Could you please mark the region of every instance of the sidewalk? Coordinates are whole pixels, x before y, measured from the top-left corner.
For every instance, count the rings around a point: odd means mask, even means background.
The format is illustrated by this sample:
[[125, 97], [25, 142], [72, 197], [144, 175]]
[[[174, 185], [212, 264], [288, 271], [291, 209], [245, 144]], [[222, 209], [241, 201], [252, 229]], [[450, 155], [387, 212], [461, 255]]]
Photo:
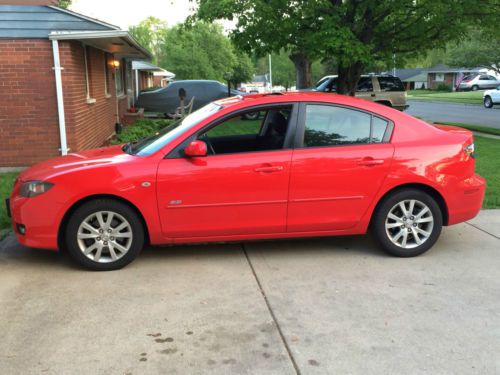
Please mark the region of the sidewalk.
[[0, 373], [87, 374], [329, 374], [340, 373], [365, 374], [410, 373], [497, 374], [499, 370], [500, 334], [500, 280], [497, 273], [500, 268], [500, 210], [486, 210], [471, 222], [445, 228], [436, 246], [423, 256], [405, 259], [389, 257], [379, 250], [368, 236], [173, 247], [146, 249], [135, 262], [123, 270], [104, 273], [88, 272], [75, 267], [67, 258], [54, 253], [23, 248], [10, 235], [0, 246]]

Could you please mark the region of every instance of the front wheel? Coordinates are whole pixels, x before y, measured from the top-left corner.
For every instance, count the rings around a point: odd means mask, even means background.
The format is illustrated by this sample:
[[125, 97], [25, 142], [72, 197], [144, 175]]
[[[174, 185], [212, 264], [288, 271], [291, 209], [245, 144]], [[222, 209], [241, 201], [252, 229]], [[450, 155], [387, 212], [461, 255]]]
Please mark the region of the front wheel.
[[486, 96], [484, 99], [484, 106], [487, 108], [491, 108], [493, 107], [493, 103], [491, 98], [490, 96]]
[[437, 240], [441, 232], [442, 226], [442, 213], [436, 201], [429, 195], [422, 191], [413, 189], [404, 189], [396, 192], [390, 195], [381, 202], [374, 213], [372, 220], [372, 231], [374, 236], [377, 241], [385, 251], [392, 255], [402, 257], [410, 257], [419, 255], [425, 252], [432, 247]]
[[127, 205], [114, 200], [104, 199], [98, 199], [84, 204], [75, 210], [68, 222], [65, 241], [69, 254], [81, 265], [92, 270], [104, 271], [120, 269], [134, 260], [141, 250], [144, 244], [144, 232], [142, 224], [134, 210]]

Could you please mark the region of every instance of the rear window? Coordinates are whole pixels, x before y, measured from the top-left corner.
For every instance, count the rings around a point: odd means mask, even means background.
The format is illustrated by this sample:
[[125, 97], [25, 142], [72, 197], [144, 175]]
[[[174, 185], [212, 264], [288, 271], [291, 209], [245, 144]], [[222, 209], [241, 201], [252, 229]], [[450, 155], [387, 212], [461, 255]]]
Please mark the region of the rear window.
[[402, 82], [401, 81], [398, 77], [378, 77], [378, 79], [381, 91], [405, 91], [405, 89]]

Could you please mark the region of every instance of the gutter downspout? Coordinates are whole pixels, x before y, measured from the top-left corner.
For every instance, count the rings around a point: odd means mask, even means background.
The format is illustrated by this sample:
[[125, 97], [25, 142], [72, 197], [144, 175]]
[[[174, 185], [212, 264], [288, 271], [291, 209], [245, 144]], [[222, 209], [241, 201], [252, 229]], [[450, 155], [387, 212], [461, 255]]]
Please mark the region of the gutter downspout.
[[137, 104], [138, 97], [139, 93], [139, 80], [138, 69], [136, 69], [135, 72], [135, 101], [134, 106], [138, 105]]
[[54, 61], [54, 65], [53, 69], [55, 74], [56, 87], [57, 101], [59, 124], [60, 142], [61, 146], [60, 149], [61, 155], [67, 155], [68, 151], [66, 134], [65, 115], [63, 95], [62, 80], [61, 70], [63, 69], [60, 64], [60, 58], [58, 40], [52, 40], [53, 53]]

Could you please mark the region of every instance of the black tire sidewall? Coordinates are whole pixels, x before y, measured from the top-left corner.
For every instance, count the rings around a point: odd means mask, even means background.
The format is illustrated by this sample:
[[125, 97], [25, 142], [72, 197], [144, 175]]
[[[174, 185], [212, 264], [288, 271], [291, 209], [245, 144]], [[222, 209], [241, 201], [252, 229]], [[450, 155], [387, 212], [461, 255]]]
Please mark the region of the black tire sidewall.
[[[68, 252], [75, 261], [82, 266], [91, 270], [100, 271], [106, 271], [120, 269], [127, 265], [137, 257], [144, 245], [144, 230], [141, 222], [138, 216], [134, 210], [126, 204], [110, 199], [97, 199], [83, 204], [74, 211], [69, 220], [65, 233], [65, 243]], [[80, 250], [77, 241], [77, 235], [78, 229], [83, 220], [93, 213], [98, 211], [109, 211], [114, 212], [124, 217], [131, 225], [133, 235], [132, 244], [128, 252], [121, 258], [115, 262], [105, 263], [101, 263], [95, 262], [85, 256]]]
[[[419, 255], [430, 249], [435, 243], [439, 237], [441, 232], [443, 219], [441, 209], [435, 200], [428, 194], [420, 190], [412, 189], [402, 189], [391, 194], [382, 200], [376, 209], [372, 218], [371, 229], [374, 237], [381, 247], [389, 254], [400, 257], [411, 257]], [[412, 199], [418, 200], [426, 204], [431, 211], [434, 219], [434, 224], [430, 237], [421, 245], [411, 249], [404, 249], [392, 243], [388, 237], [385, 228], [385, 222], [387, 215], [392, 208], [399, 202]]]

